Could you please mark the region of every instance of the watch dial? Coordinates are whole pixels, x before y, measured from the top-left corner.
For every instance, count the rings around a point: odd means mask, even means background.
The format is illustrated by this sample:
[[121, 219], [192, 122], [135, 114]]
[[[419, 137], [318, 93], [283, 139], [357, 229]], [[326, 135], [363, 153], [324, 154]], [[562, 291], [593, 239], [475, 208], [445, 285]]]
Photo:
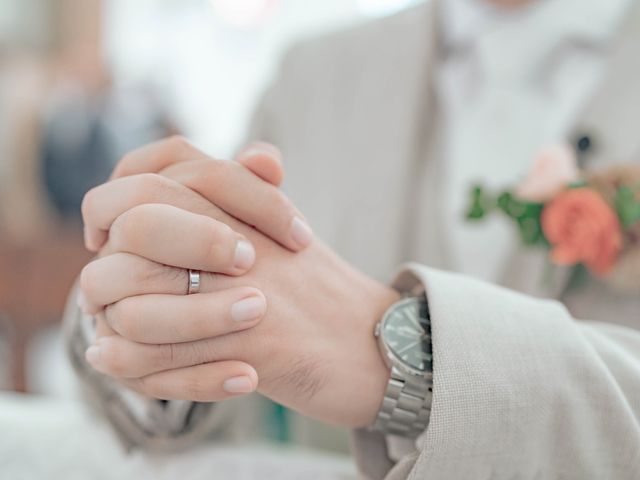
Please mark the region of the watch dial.
[[411, 301], [403, 302], [390, 312], [384, 322], [383, 331], [385, 342], [397, 359], [413, 369], [421, 371], [432, 371], [432, 356], [430, 330], [430, 324], [427, 303], [417, 299]]

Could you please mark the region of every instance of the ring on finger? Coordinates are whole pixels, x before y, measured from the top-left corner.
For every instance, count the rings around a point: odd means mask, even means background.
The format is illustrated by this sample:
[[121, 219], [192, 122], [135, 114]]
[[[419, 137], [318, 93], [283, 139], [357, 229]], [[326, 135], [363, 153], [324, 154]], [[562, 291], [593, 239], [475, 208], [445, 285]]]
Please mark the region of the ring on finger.
[[197, 270], [193, 270], [189, 269], [188, 272], [188, 286], [187, 295], [196, 294], [200, 292], [201, 280], [201, 272]]

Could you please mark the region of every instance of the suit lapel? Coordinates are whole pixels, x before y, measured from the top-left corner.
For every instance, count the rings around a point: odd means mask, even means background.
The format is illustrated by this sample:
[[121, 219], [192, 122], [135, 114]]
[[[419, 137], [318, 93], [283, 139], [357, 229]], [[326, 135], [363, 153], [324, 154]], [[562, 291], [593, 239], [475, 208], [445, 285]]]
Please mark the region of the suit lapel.
[[[345, 195], [328, 222], [335, 227], [333, 244], [356, 265], [379, 277], [387, 277], [399, 264], [409, 259], [424, 260], [416, 251], [428, 251], [431, 258], [439, 258], [436, 241], [431, 238], [428, 246], [415, 241], [421, 203], [429, 206], [426, 216], [432, 216], [432, 203], [418, 198], [419, 190], [424, 190], [424, 184], [419, 183], [427, 150], [433, 150], [430, 131], [435, 110], [431, 93], [431, 67], [435, 49], [434, 38], [433, 4], [429, 3], [385, 21], [383, 34], [371, 35], [366, 57], [358, 72], [340, 82], [358, 83], [356, 96], [351, 88], [336, 89], [342, 96], [335, 103], [343, 112], [340, 129], [332, 130], [332, 137], [325, 143], [339, 146], [342, 158], [340, 168], [344, 174], [334, 181], [334, 186]], [[354, 188], [353, 179], [365, 184], [368, 188]], [[381, 247], [390, 254], [380, 256]], [[428, 200], [436, 197], [431, 193]], [[335, 182], [346, 182], [343, 186]]]
[[606, 72], [598, 89], [579, 117], [569, 137], [578, 143], [583, 140], [582, 144], [577, 146], [581, 154], [581, 159], [586, 166], [597, 168], [601, 165], [638, 160], [633, 157], [640, 153], [640, 132], [637, 124], [640, 113], [640, 2], [635, 2], [620, 33], [611, 45], [611, 53], [606, 66]]
[[424, 40], [427, 47], [422, 60], [422, 88], [416, 97], [418, 109], [413, 122], [413, 136], [410, 140], [411, 150], [409, 167], [406, 176], [406, 203], [403, 235], [404, 241], [401, 247], [402, 260], [418, 261], [439, 268], [451, 268], [450, 256], [447, 247], [446, 231], [442, 205], [443, 193], [444, 158], [442, 154], [442, 125], [434, 72], [438, 71], [442, 53], [442, 36], [440, 30], [440, 1], [434, 0], [430, 3], [430, 16], [426, 23], [428, 36]]

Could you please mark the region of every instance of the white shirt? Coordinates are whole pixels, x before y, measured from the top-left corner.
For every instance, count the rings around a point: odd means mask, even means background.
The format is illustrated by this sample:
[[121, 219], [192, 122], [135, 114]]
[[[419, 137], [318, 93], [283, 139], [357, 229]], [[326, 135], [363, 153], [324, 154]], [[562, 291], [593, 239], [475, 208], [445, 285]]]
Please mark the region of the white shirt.
[[604, 70], [605, 47], [616, 31], [630, 2], [626, 0], [538, 0], [511, 11], [491, 6], [481, 0], [443, 0], [442, 5], [444, 41], [448, 53], [438, 75], [438, 86], [445, 128], [446, 182], [445, 195], [452, 260], [457, 270], [492, 281], [499, 280], [508, 253], [517, 243], [516, 230], [509, 220], [496, 215], [481, 223], [470, 223], [464, 219], [470, 187], [478, 182], [495, 189], [517, 184], [527, 172], [539, 148], [563, 141]]

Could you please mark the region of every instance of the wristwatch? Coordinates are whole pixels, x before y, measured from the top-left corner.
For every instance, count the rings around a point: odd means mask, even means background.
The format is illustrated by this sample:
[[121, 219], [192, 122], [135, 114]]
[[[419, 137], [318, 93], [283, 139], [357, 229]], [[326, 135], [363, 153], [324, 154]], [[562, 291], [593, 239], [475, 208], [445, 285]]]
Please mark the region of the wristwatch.
[[382, 354], [391, 371], [390, 377], [382, 404], [373, 428], [383, 432], [413, 439], [425, 431], [428, 424], [431, 410], [433, 379], [433, 372], [430, 317], [427, 299], [423, 296], [406, 298], [392, 305], [383, 316], [382, 320], [376, 325], [375, 332]]

